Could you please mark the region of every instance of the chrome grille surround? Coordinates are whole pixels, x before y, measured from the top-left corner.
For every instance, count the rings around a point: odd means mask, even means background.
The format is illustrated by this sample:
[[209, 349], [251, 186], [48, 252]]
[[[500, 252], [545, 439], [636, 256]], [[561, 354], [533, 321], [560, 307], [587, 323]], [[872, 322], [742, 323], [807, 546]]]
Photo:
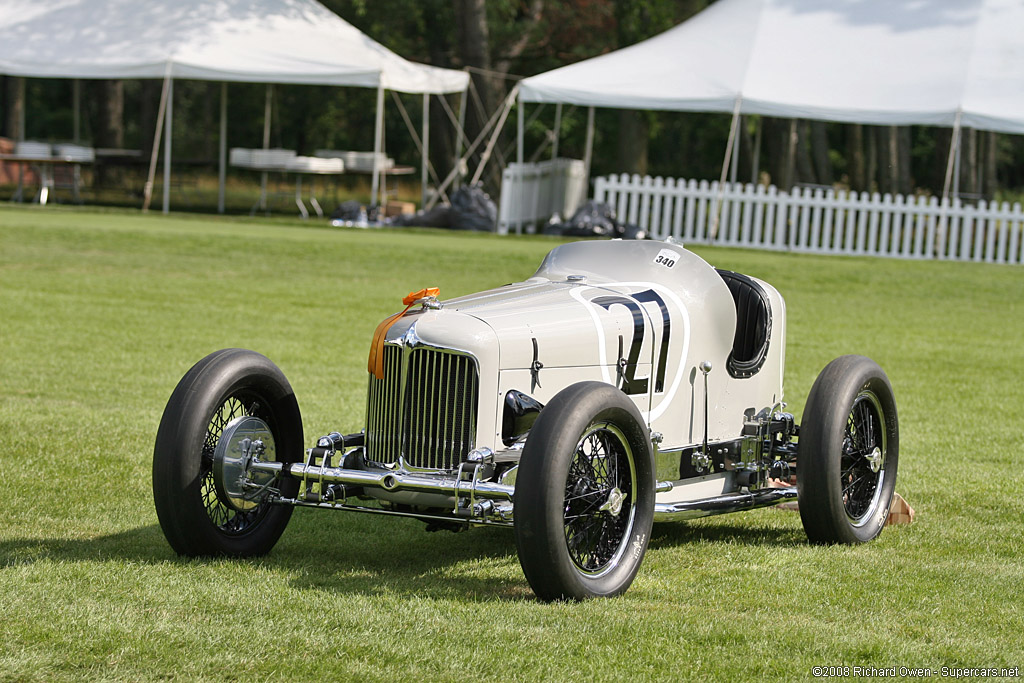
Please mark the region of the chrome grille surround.
[[367, 458], [373, 462], [398, 465], [409, 470], [454, 470], [475, 447], [479, 383], [478, 365], [474, 355], [454, 349], [438, 347], [424, 343], [414, 333], [415, 324], [400, 338], [386, 342], [383, 349], [383, 380], [369, 374], [366, 429]]

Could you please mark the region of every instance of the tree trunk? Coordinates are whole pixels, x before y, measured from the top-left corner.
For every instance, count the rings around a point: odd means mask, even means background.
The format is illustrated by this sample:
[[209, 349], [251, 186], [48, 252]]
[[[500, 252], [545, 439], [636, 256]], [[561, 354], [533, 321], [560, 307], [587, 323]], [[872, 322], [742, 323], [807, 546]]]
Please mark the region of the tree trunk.
[[990, 131], [985, 134], [986, 138], [985, 166], [984, 177], [984, 195], [989, 201], [994, 200], [999, 187], [997, 175], [998, 135], [995, 131]]
[[784, 140], [784, 150], [783, 183], [786, 190], [792, 189], [796, 182], [796, 153], [799, 139], [798, 132], [798, 123], [797, 119], [788, 119]]
[[961, 179], [961, 192], [970, 195], [978, 195], [978, 189], [977, 176], [979, 167], [978, 157], [977, 130], [972, 128], [965, 131], [963, 155], [961, 165], [962, 172]]
[[124, 140], [123, 111], [124, 107], [124, 99], [123, 82], [119, 80], [99, 80], [91, 83], [97, 107], [97, 115], [93, 127], [93, 147], [123, 148]]
[[25, 79], [21, 77], [7, 76], [6, 80], [3, 131], [5, 136], [14, 140], [21, 139], [24, 129], [25, 103]]
[[[484, 0], [455, 0], [457, 24], [458, 50], [463, 65], [489, 72], [493, 69], [490, 56], [489, 33], [486, 14], [486, 4]], [[470, 101], [467, 111], [466, 126], [468, 142], [475, 140], [501, 101], [501, 83], [491, 78], [490, 74], [473, 71], [470, 76], [479, 100], [470, 95]], [[500, 172], [495, 183], [494, 174], [487, 174], [485, 185], [490, 193], [495, 193], [500, 186]], [[480, 145], [471, 162], [479, 163], [480, 157], [485, 145]]]
[[860, 124], [852, 124], [847, 127], [847, 155], [849, 172], [848, 177], [851, 188], [855, 191], [862, 192], [869, 189], [866, 173], [866, 162], [864, 150], [864, 127]]
[[925, 183], [933, 194], [940, 197], [945, 185], [945, 174], [950, 160], [952, 136], [952, 129], [948, 128], [933, 129], [934, 141], [934, 150], [929, 159], [928, 167], [924, 179], [919, 179], [918, 184]]
[[[93, 125], [92, 145], [97, 148], [124, 148], [124, 127], [123, 123], [124, 95], [123, 82], [119, 80], [99, 80], [91, 83], [96, 105], [96, 118]], [[103, 187], [115, 181], [113, 169], [101, 164], [95, 167], [94, 182], [96, 186]]]
[[876, 127], [876, 133], [878, 152], [878, 182], [880, 191], [884, 193], [896, 193], [895, 180], [896, 165], [893, 127], [889, 126]]
[[808, 120], [799, 120], [796, 125], [797, 135], [795, 150], [795, 157], [797, 173], [797, 182], [808, 184], [817, 184], [818, 182], [811, 160], [809, 146], [810, 148], [810, 126]]
[[[429, 158], [442, 182], [458, 161], [455, 157], [455, 144], [458, 132], [449, 119], [441, 103], [435, 98], [430, 107], [430, 143]], [[422, 3], [422, 15], [426, 32], [427, 45], [431, 65], [447, 68], [451, 67], [446, 39], [447, 31], [440, 18], [440, 11], [431, 6], [438, 0]], [[457, 117], [459, 95], [453, 96], [441, 95], [446, 101]]]
[[897, 180], [898, 191], [905, 195], [913, 194], [913, 179], [911, 171], [911, 130], [909, 126], [893, 127], [896, 136]]
[[620, 172], [646, 175], [648, 171], [648, 154], [649, 122], [645, 112], [633, 110], [619, 110], [618, 116], [619, 122], [617, 134], [617, 165]]
[[871, 190], [882, 192], [881, 183], [879, 177], [879, 159], [878, 128], [873, 126], [865, 129], [867, 146], [867, 156], [865, 182], [867, 190]]
[[766, 163], [772, 182], [779, 190], [787, 191], [793, 186], [793, 172], [796, 142], [796, 120], [765, 117], [764, 121], [763, 138], [765, 143]]
[[156, 79], [146, 79], [141, 81], [140, 94], [139, 127], [140, 134], [139, 141], [139, 146], [142, 153], [142, 158], [148, 162], [151, 156], [160, 101], [162, 91], [163, 81]]
[[[203, 145], [200, 156], [205, 159], [217, 159], [219, 153], [220, 99], [221, 83], [209, 81], [200, 85], [205, 91], [201, 112]], [[308, 124], [299, 128], [296, 149], [305, 150], [304, 140], [305, 133], [309, 128]], [[304, 108], [303, 113], [308, 118], [309, 110]]]
[[737, 160], [737, 178], [738, 182], [743, 183], [747, 171], [751, 169], [751, 183], [757, 183], [756, 175], [753, 171], [754, 137], [751, 132], [752, 119], [748, 116], [741, 116], [740, 119], [737, 133], [740, 139], [739, 152], [739, 157]]
[[822, 121], [812, 121], [810, 125], [810, 133], [811, 153], [817, 182], [824, 185], [832, 185], [834, 180], [827, 130], [827, 124]]

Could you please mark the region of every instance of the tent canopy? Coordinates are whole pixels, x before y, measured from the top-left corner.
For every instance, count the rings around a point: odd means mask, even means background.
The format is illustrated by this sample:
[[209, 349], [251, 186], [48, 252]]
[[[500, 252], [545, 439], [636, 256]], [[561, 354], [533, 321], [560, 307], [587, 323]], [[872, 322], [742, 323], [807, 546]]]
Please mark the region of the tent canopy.
[[522, 80], [521, 100], [617, 108], [733, 112], [739, 97], [741, 113], [886, 125], [956, 125], [988, 130], [1024, 134], [1024, 43], [1019, 36], [1024, 23], [1024, 4], [1018, 0], [719, 0], [701, 13], [670, 30], [633, 46]]
[[469, 74], [410, 62], [382, 46], [314, 0], [175, 0], [171, 2], [147, 2], [136, 0], [5, 0], [0, 6], [0, 73], [20, 76], [90, 78], [178, 78], [222, 81], [315, 84], [383, 88], [402, 92], [436, 94], [465, 91]]

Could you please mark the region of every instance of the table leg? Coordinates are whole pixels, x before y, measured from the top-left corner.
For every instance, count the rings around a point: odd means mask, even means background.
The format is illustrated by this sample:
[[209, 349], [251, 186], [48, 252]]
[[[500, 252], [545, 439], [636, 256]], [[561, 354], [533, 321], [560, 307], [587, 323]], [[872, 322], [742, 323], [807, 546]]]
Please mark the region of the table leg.
[[301, 191], [302, 193], [302, 177], [300, 174], [296, 174], [296, 183], [295, 202], [300, 212], [301, 217], [304, 219], [309, 219], [309, 214], [302, 200]]
[[45, 164], [39, 164], [36, 168], [40, 178], [40, 189], [37, 198], [40, 205], [47, 205], [49, 191], [54, 188], [54, 182], [53, 167]]
[[323, 211], [316, 197], [316, 178], [311, 176], [310, 183], [309, 201], [319, 218], [323, 218]]
[[23, 203], [24, 197], [24, 171], [25, 165], [22, 163], [18, 163], [18, 183], [16, 191], [11, 200], [13, 202]]

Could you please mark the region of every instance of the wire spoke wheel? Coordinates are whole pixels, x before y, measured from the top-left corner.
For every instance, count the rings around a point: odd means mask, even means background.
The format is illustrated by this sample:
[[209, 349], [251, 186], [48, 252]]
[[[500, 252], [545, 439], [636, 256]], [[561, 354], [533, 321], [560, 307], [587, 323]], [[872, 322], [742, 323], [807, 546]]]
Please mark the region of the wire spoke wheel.
[[654, 468], [650, 435], [636, 405], [618, 388], [601, 382], [580, 382], [562, 390], [543, 408], [530, 432], [521, 457], [515, 486], [514, 521], [519, 560], [529, 584], [541, 600], [578, 600], [619, 595], [626, 590], [636, 576], [648, 545], [654, 514]]
[[[237, 423], [248, 417], [262, 422], [275, 444], [274, 458], [284, 463], [300, 460], [303, 452], [301, 415], [293, 391], [281, 370], [263, 355], [243, 349], [226, 349], [212, 353], [197, 363], [182, 378], [170, 396], [157, 433], [153, 462], [153, 494], [160, 526], [171, 547], [180, 555], [249, 557], [267, 554], [277, 541], [291, 516], [292, 507], [276, 504], [269, 498], [241, 507], [218, 490], [214, 464], [219, 445], [226, 448]], [[298, 482], [284, 479], [279, 488], [283, 497], [294, 496]]]
[[808, 539], [815, 543], [862, 543], [876, 538], [885, 526], [894, 491], [898, 465], [899, 437], [896, 403], [888, 377], [875, 362], [863, 356], [850, 355], [837, 358], [824, 368], [815, 382], [808, 397], [800, 430], [797, 463], [799, 510]]
[[850, 521], [856, 525], [870, 515], [878, 504], [882, 481], [885, 475], [884, 460], [886, 449], [885, 420], [877, 397], [873, 392], [863, 391], [857, 397], [847, 420], [840, 463], [840, 482], [843, 504]]
[[565, 538], [570, 557], [575, 565], [582, 571], [593, 574], [602, 572], [615, 560], [628, 536], [633, 517], [635, 476], [630, 449], [621, 433], [614, 426], [607, 424], [593, 426], [581, 439], [569, 467], [565, 490]]
[[232, 395], [227, 398], [213, 414], [207, 427], [206, 434], [202, 449], [201, 474], [201, 497], [207, 514], [214, 525], [222, 532], [228, 535], [240, 535], [252, 528], [262, 520], [270, 506], [266, 502], [246, 511], [238, 511], [227, 505], [221, 500], [216, 488], [213, 471], [214, 453], [226, 426], [238, 417], [251, 416], [260, 416], [262, 404], [256, 396]]

